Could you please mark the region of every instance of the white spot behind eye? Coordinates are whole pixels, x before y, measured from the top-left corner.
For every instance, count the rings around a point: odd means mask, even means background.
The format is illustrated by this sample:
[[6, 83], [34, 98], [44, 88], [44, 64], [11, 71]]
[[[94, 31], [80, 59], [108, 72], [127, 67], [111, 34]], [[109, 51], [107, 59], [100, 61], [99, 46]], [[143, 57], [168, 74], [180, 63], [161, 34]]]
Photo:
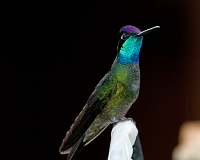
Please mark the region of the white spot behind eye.
[[123, 39], [123, 33], [121, 36], [121, 39]]
[[125, 33], [123, 35], [122, 33], [121, 39], [123, 40], [127, 39], [127, 37]]

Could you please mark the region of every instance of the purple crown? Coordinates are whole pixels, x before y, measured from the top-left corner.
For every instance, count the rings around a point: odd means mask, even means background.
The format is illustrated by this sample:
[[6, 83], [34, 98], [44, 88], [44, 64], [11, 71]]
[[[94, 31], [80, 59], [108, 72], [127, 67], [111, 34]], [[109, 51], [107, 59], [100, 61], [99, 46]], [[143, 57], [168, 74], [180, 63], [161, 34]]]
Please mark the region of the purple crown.
[[129, 33], [136, 33], [136, 34], [141, 32], [141, 30], [135, 27], [130, 25], [127, 25], [123, 27], [119, 30], [121, 31], [125, 31]]

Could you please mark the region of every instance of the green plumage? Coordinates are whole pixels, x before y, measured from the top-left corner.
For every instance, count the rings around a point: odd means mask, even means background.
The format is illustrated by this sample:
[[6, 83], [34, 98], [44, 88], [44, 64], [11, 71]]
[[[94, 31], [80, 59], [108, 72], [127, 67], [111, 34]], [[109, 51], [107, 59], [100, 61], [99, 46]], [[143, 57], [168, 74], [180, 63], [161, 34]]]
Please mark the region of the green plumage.
[[[116, 122], [123, 118], [133, 104], [139, 96], [140, 82], [139, 55], [140, 49], [142, 45], [142, 41], [143, 39], [142, 35], [151, 30], [141, 32], [138, 28], [131, 26], [126, 26], [120, 29], [119, 35], [120, 37], [118, 44], [118, 52], [116, 57], [109, 72], [105, 75], [97, 85], [92, 93], [83, 109], [77, 117], [67, 133], [61, 145], [60, 150], [60, 154], [66, 154], [70, 153], [68, 160], [72, 160], [75, 154], [81, 150], [80, 147], [88, 144], [100, 134], [108, 125]], [[155, 27], [151, 29], [152, 31]]]
[[[105, 75], [105, 76], [99, 83], [96, 88], [94, 92], [100, 100], [106, 100], [106, 104], [104, 108], [100, 114], [96, 118], [87, 131], [85, 137], [83, 141], [86, 142], [91, 140], [97, 135], [107, 126], [112, 123], [116, 122], [120, 119], [123, 118], [131, 106], [135, 101], [138, 98], [140, 85], [140, 80], [139, 57], [139, 53], [142, 43], [142, 37], [137, 37], [131, 36], [124, 42], [113, 64], [109, 73]], [[108, 93], [112, 95], [111, 97], [106, 99], [105, 97], [108, 97]]]
[[[107, 80], [104, 83], [100, 90], [97, 88], [94, 92], [100, 100], [105, 100], [105, 97], [109, 96], [108, 95], [108, 94], [112, 94], [111, 98], [107, 99], [106, 100], [106, 104], [101, 113], [99, 114], [86, 132], [86, 135], [83, 141], [85, 142], [89, 141], [105, 127], [110, 124], [116, 122], [121, 118], [123, 118], [131, 106], [135, 101], [137, 98], [139, 94], [140, 82], [140, 74], [139, 65], [138, 63], [127, 65], [120, 64], [117, 60], [110, 72], [106, 76]], [[99, 85], [102, 85], [101, 81]]]

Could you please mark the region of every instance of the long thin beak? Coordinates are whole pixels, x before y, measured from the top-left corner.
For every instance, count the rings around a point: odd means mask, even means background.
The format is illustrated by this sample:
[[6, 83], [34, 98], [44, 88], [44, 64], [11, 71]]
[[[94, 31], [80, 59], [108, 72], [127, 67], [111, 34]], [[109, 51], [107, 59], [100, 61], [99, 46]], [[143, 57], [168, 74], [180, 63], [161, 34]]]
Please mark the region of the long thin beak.
[[154, 26], [154, 27], [147, 29], [137, 34], [137, 36], [142, 36], [148, 33], [156, 30], [160, 28], [160, 26]]

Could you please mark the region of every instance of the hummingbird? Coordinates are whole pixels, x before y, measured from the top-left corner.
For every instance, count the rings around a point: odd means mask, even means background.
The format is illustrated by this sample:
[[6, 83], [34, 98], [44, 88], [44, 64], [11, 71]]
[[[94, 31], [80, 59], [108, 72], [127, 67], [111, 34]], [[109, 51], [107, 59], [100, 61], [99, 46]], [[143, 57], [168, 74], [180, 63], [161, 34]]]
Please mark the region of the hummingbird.
[[122, 120], [127, 119], [124, 117], [134, 102], [135, 102], [139, 95], [140, 85], [140, 78], [139, 55], [144, 35], [161, 27], [157, 26], [142, 31], [136, 27], [130, 25], [126, 25], [119, 30], [118, 36], [117, 55], [109, 71], [105, 75], [99, 82], [92, 93], [89, 97], [85, 105], [66, 134], [59, 149], [60, 154], [68, 154], [68, 160], [74, 160], [79, 152], [87, 145], [91, 142], [98, 136], [110, 125]]

